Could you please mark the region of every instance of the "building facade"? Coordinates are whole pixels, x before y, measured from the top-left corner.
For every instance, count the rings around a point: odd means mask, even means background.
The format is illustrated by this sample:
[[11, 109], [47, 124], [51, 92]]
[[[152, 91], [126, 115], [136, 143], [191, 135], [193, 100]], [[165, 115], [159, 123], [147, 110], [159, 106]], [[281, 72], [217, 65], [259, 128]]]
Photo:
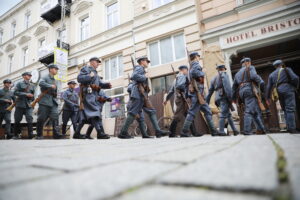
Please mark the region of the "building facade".
[[[244, 57], [252, 57], [252, 63], [255, 67], [266, 83], [269, 74], [274, 70], [272, 62], [277, 59], [281, 59], [300, 76], [300, 52], [299, 48], [300, 42], [300, 16], [299, 12], [300, 6], [300, 2], [295, 0], [200, 0], [196, 0], [198, 18], [204, 66], [213, 69], [216, 63], [222, 63], [226, 65], [228, 73], [233, 77], [240, 67], [239, 61]], [[270, 108], [272, 113], [271, 120], [270, 129], [277, 130], [285, 124], [284, 118], [279, 104], [272, 104]], [[217, 73], [213, 70], [208, 70], [208, 80]], [[300, 120], [300, 114], [298, 110], [297, 115], [297, 126], [300, 127], [299, 118]], [[299, 99], [297, 99], [297, 108], [300, 104]]]
[[[115, 117], [126, 113], [125, 104], [128, 100], [128, 95], [126, 90], [128, 83], [128, 75], [131, 75], [133, 68], [131, 61], [131, 56], [136, 57], [148, 55], [151, 61], [151, 66], [147, 69], [151, 79], [152, 94], [168, 90], [174, 79], [171, 63], [175, 69], [182, 64], [187, 64], [186, 47], [190, 51], [201, 51], [200, 46], [199, 29], [195, 2], [191, 0], [86, 0], [65, 1], [67, 8], [66, 16], [63, 21], [59, 19], [60, 15], [57, 14], [61, 8], [61, 1], [53, 0], [33, 0], [21, 2], [9, 11], [0, 17], [0, 30], [2, 41], [0, 47], [1, 73], [0, 78], [1, 84], [3, 79], [10, 78], [15, 82], [21, 79], [20, 74], [25, 71], [31, 71], [38, 70], [38, 74], [43, 76], [47, 71], [45, 66], [53, 61], [53, 47], [60, 46], [60, 37], [63, 42], [62, 47], [68, 50], [68, 57], [69, 61], [67, 79], [75, 80], [80, 69], [93, 55], [102, 58], [102, 66], [98, 69], [104, 80], [112, 83], [113, 88], [105, 92], [118, 100], [112, 104], [106, 104], [104, 111], [104, 125], [107, 132], [112, 133], [114, 129]], [[62, 82], [61, 89], [66, 88], [66, 84]], [[27, 29], [25, 29], [28, 19], [31, 18]], [[30, 17], [25, 15], [30, 12]]]

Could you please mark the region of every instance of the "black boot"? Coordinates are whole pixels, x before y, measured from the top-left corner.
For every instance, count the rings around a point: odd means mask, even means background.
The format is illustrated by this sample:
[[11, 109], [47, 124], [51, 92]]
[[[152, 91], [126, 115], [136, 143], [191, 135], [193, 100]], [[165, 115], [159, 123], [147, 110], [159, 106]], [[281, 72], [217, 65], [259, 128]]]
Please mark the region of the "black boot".
[[67, 125], [66, 124], [62, 124], [62, 135], [65, 136], [66, 134]]
[[157, 117], [155, 113], [151, 113], [150, 116], [150, 120], [154, 128], [156, 133], [156, 137], [158, 138], [163, 137], [169, 135], [169, 131], [167, 131], [161, 130], [158, 124], [158, 122]]
[[13, 139], [19, 139], [19, 135], [21, 131], [20, 128], [20, 124], [19, 123], [15, 123], [14, 128], [14, 134]]
[[170, 134], [169, 137], [177, 137], [176, 134], [176, 130], [178, 122], [178, 121], [173, 119], [170, 125], [169, 132], [170, 130]]
[[33, 126], [32, 122], [28, 122], [30, 123], [27, 123], [28, 135], [28, 139], [32, 139], [33, 137]]
[[76, 129], [76, 130], [73, 136], [73, 139], [85, 139], [85, 135], [81, 135], [80, 132], [82, 128], [84, 125], [84, 123], [82, 122], [80, 122]]
[[141, 132], [142, 136], [142, 138], [155, 138], [153, 137], [148, 135], [147, 130], [146, 132], [145, 122], [143, 121], [139, 121], [139, 128]]
[[87, 130], [85, 138], [88, 139], [95, 139], [91, 137], [91, 134], [94, 127], [93, 125], [90, 125]]
[[129, 113], [124, 123], [120, 133], [118, 136], [118, 138], [123, 139], [129, 139], [134, 138], [128, 134], [128, 129], [130, 125], [131, 125], [135, 118], [135, 116]]
[[180, 137], [191, 137], [191, 136], [188, 131], [189, 131], [190, 127], [191, 127], [192, 121], [186, 120], [185, 120], [182, 130], [180, 134]]
[[52, 121], [53, 133], [53, 139], [62, 139], [63, 137], [61, 133], [60, 132], [59, 125], [58, 124], [58, 120], [54, 120]]
[[37, 124], [36, 128], [37, 132], [37, 134], [36, 139], [39, 140], [43, 139], [43, 124], [45, 123], [41, 122], [38, 121]]
[[99, 132], [96, 127], [95, 125], [95, 127], [97, 131], [97, 139], [110, 139], [110, 136], [104, 132], [104, 128], [99, 124]]
[[196, 128], [194, 123], [193, 121], [190, 127], [190, 130], [193, 136], [196, 137], [200, 137], [204, 135], [200, 133], [197, 133]]
[[212, 136], [219, 136], [219, 134], [213, 123], [214, 122], [210, 119], [211, 120], [207, 119], [206, 119], [208, 126], [210, 132]]

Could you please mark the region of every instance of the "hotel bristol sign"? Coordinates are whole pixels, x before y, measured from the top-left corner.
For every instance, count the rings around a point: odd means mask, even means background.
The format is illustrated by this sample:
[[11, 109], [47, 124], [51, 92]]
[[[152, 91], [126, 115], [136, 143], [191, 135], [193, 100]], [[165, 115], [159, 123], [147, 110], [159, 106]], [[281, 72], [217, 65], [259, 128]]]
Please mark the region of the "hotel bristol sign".
[[224, 49], [232, 47], [263, 39], [267, 38], [286, 33], [292, 31], [300, 30], [300, 16], [284, 20], [270, 24], [263, 25], [263, 26], [252, 28], [254, 29], [249, 29], [246, 31], [236, 33], [229, 35], [227, 35], [220, 37], [220, 40], [221, 48]]

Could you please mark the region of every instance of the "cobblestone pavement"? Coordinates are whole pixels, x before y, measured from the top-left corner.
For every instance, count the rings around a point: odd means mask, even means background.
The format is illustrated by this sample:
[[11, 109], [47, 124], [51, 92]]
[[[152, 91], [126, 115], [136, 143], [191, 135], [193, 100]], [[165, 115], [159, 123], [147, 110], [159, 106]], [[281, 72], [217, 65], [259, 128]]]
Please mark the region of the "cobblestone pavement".
[[163, 200], [176, 199], [181, 200], [206, 199], [226, 199], [230, 200], [241, 199], [257, 200], [262, 199], [300, 199], [300, 135], [282, 134], [269, 134], [271, 135], [217, 137], [205, 136], [198, 138], [177, 138], [145, 139], [137, 138], [130, 140], [122, 140], [115, 138], [108, 140], [18, 140], [0, 141], [0, 200], [23, 200], [68, 199], [72, 200], [83, 199], [146, 200]]

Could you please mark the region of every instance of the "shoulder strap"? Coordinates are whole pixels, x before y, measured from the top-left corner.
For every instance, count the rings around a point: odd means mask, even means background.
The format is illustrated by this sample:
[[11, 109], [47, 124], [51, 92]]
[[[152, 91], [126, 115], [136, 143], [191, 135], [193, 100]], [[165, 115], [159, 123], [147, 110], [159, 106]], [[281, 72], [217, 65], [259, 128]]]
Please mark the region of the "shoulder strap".
[[291, 82], [291, 78], [289, 73], [287, 69], [288, 68], [282, 68], [285, 70], [288, 80], [289, 84]]
[[282, 67], [280, 70], [279, 68], [278, 76], [277, 77], [276, 86], [275, 86], [277, 89], [278, 82], [280, 78], [280, 75], [283, 69]]

